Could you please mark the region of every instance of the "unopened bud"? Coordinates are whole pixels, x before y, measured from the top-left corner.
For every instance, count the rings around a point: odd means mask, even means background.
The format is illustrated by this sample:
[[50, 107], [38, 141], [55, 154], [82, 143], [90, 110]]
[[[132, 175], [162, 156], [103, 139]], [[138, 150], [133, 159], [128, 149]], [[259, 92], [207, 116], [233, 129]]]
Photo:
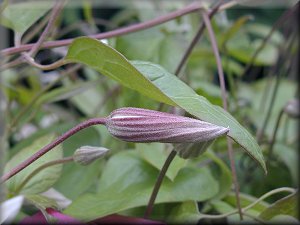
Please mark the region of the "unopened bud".
[[228, 132], [230, 129], [199, 120], [167, 113], [138, 108], [121, 108], [112, 112], [107, 119], [105, 124], [109, 132], [114, 136], [122, 140], [130, 142], [150, 142], [173, 143], [185, 143], [204, 142], [212, 140]]
[[81, 165], [87, 165], [91, 163], [97, 159], [102, 158], [109, 150], [103, 147], [84, 146], [83, 146], [76, 150], [73, 156], [74, 161]]
[[299, 100], [297, 99], [293, 99], [289, 101], [287, 101], [289, 102], [285, 105], [284, 110], [287, 115], [293, 118], [298, 118], [300, 117], [299, 106]]

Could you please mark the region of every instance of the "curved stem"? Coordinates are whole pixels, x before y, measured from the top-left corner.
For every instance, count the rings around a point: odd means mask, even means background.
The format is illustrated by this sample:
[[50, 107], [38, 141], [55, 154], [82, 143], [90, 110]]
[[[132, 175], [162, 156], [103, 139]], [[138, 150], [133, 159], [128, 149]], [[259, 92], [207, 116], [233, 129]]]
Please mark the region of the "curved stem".
[[[297, 191], [295, 189], [286, 187], [281, 188], [275, 189], [263, 195], [255, 201], [250, 204], [247, 206], [243, 208], [242, 209], [243, 214], [245, 212], [256, 205], [257, 204], [265, 199], [270, 196], [281, 192], [289, 192], [292, 194], [293, 194]], [[201, 219], [207, 218], [208, 219], [219, 219], [227, 217], [234, 214], [238, 213], [238, 210], [236, 210], [223, 214], [219, 215], [215, 215], [203, 214], [200, 215]]]
[[162, 168], [159, 173], [158, 177], [157, 177], [155, 185], [152, 192], [151, 196], [147, 205], [146, 212], [145, 210], [144, 217], [145, 219], [149, 217], [152, 211], [158, 192], [163, 180], [166, 173], [172, 161], [176, 155], [178, 153], [174, 150], [172, 150], [168, 156]]
[[[208, 14], [204, 11], [202, 15], [203, 15], [204, 22], [207, 28], [209, 36], [213, 50], [217, 64], [217, 66], [219, 78], [222, 94], [222, 98], [223, 106], [224, 110], [228, 111], [227, 99], [225, 83], [224, 75], [220, 56], [216, 40], [210, 21]], [[234, 186], [235, 188], [235, 192], [237, 205], [239, 212], [240, 218], [242, 221], [243, 217], [241, 209], [239, 193], [239, 185], [238, 183], [236, 171], [234, 159], [234, 155], [232, 143], [231, 139], [227, 136], [227, 144], [228, 152], [233, 179]]]
[[51, 166], [65, 163], [73, 161], [73, 156], [69, 156], [71, 157], [66, 157], [61, 159], [50, 161], [40, 166], [31, 172], [22, 182], [17, 188], [15, 192], [16, 192], [17, 195], [22, 189], [33, 177], [44, 169]]
[[30, 157], [11, 170], [11, 171], [1, 177], [0, 183], [2, 183], [9, 179], [21, 171], [35, 161], [52, 149], [56, 146], [64, 141], [73, 135], [81, 130], [94, 125], [102, 124], [104, 125], [106, 121], [106, 118], [94, 118], [83, 122], [74, 127], [65, 133], [49, 144], [45, 146]]
[[63, 58], [59, 60], [54, 62], [54, 63], [46, 65], [42, 65], [38, 63], [35, 62], [34, 58], [33, 58], [29, 55], [25, 53], [22, 54], [22, 55], [28, 64], [29, 64], [42, 70], [53, 70], [66, 64], [69, 63], [68, 61]]

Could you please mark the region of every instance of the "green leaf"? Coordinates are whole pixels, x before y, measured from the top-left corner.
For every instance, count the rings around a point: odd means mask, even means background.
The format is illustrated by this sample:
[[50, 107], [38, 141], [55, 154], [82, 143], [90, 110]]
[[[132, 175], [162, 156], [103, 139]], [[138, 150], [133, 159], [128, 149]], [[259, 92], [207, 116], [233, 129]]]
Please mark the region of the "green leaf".
[[58, 209], [58, 206], [55, 200], [49, 198], [44, 196], [35, 194], [36, 195], [25, 195], [26, 200], [28, 200], [28, 201], [39, 209], [43, 209], [50, 208]]
[[[136, 149], [142, 158], [143, 159], [150, 164], [159, 170], [161, 170], [162, 167], [166, 159], [170, 153], [170, 149], [165, 149], [166, 145], [161, 143], [152, 143], [150, 144], [136, 144]], [[187, 161], [179, 157], [175, 157], [172, 162], [166, 173], [166, 176], [173, 182], [178, 173], [180, 169], [184, 167]]]
[[213, 105], [203, 97], [196, 94], [190, 87], [158, 65], [147, 62], [133, 61], [133, 66], [119, 53], [112, 48], [94, 39], [84, 37], [82, 38], [77, 38], [70, 46], [66, 59], [72, 62], [78, 62], [83, 63], [108, 76], [124, 85], [158, 101], [172, 105], [177, 105], [186, 110], [186, 111], [202, 120], [218, 125], [231, 128], [228, 135], [243, 147], [250, 156], [257, 160], [266, 172], [266, 168], [262, 153], [256, 141], [249, 132], [234, 119], [230, 114], [219, 107]]
[[193, 201], [187, 201], [185, 202], [184, 202], [180, 205], [174, 208], [171, 212], [168, 219], [168, 222], [172, 224], [197, 224], [197, 223], [201, 217], [200, 216], [197, 205], [197, 202]]
[[299, 219], [298, 216], [298, 211], [299, 213], [298, 206], [298, 201], [299, 197], [297, 193], [290, 195], [277, 201], [269, 207], [260, 213], [259, 218], [263, 219], [264, 220], [269, 220], [278, 215], [288, 215]]
[[[132, 208], [146, 205], [148, 201], [158, 174], [158, 171], [142, 159], [137, 151], [121, 152], [111, 157], [106, 166], [99, 182], [99, 189], [97, 194], [86, 194], [73, 201], [73, 203], [63, 212], [81, 220], [86, 221]], [[163, 183], [157, 196], [156, 203], [177, 202], [192, 200], [199, 201], [204, 201], [213, 197], [218, 191], [218, 185], [207, 168], [186, 167], [180, 170], [173, 182], [168, 179], [164, 179]]]
[[158, 88], [152, 85], [147, 78], [141, 75], [138, 70], [129, 63], [124, 56], [119, 53], [109, 46], [104, 44], [97, 40], [85, 37], [81, 37], [73, 41], [69, 48], [68, 53], [65, 58], [67, 61], [74, 62], [82, 63], [87, 65], [105, 75], [119, 82], [125, 86], [129, 88], [133, 89], [149, 97], [162, 102], [169, 104], [174, 104], [170, 99], [160, 92]]
[[[42, 170], [33, 177], [29, 181], [22, 189], [20, 193], [27, 194], [35, 194], [40, 193], [48, 189], [59, 179], [63, 165], [59, 165], [51, 166], [46, 168]], [[61, 145], [50, 151], [30, 165], [13, 177], [6, 182], [6, 185], [10, 193], [15, 194], [19, 186], [24, 180], [28, 176], [37, 168], [46, 163], [50, 161], [60, 159], [63, 155]], [[29, 146], [23, 149], [11, 158], [7, 163], [3, 172], [6, 173], [32, 155], [37, 151], [43, 147], [48, 144], [54, 139], [55, 135], [46, 135], [36, 140]]]
[[1, 24], [7, 27], [12, 29], [16, 32], [22, 34], [32, 25], [48, 11], [53, 6], [53, 2], [51, 1], [27, 1], [25, 2], [20, 2], [12, 4], [10, 4], [6, 7], [2, 13], [0, 18]]

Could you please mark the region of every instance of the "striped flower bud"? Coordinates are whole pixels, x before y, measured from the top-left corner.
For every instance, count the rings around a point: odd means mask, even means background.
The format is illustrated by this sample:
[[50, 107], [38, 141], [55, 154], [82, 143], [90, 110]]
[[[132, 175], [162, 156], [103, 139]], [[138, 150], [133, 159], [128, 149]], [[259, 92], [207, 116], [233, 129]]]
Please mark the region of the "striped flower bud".
[[81, 165], [87, 165], [91, 163], [97, 159], [102, 158], [109, 150], [103, 147], [84, 146], [83, 146], [76, 150], [73, 156], [74, 161]]
[[173, 143], [180, 143], [203, 142], [212, 140], [228, 132], [229, 128], [218, 126], [210, 123], [195, 119], [157, 111], [138, 108], [119, 108], [121, 109], [114, 110], [108, 117], [105, 124], [110, 134], [122, 140], [130, 142], [150, 142]]

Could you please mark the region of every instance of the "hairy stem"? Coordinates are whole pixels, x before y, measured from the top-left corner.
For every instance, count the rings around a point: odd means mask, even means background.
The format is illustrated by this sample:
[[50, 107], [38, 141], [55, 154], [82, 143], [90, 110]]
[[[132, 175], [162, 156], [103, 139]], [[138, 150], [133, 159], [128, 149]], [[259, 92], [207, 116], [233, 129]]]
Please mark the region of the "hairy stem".
[[40, 166], [31, 172], [22, 182], [18, 187], [15, 192], [17, 194], [21, 191], [24, 186], [36, 175], [44, 169], [48, 168], [48, 167], [60, 164], [62, 164], [73, 161], [73, 156], [69, 156], [71, 157], [66, 157], [64, 158], [51, 161], [48, 162]]
[[147, 205], [146, 212], [145, 210], [144, 217], [145, 219], [149, 217], [152, 211], [154, 204], [156, 198], [160, 187], [164, 178], [165, 175], [171, 163], [175, 157], [177, 153], [175, 150], [172, 150], [168, 156], [162, 168], [159, 173], [158, 177], [157, 177], [155, 185], [152, 192], [151, 196]]
[[21, 171], [35, 161], [55, 147], [73, 135], [81, 130], [94, 125], [105, 124], [106, 118], [94, 118], [85, 121], [79, 124], [68, 131], [49, 144], [45, 146], [30, 157], [21, 163], [6, 174], [1, 177], [0, 183], [2, 183], [9, 179]]
[[[208, 31], [209, 36], [213, 50], [217, 64], [219, 78], [222, 94], [223, 106], [224, 110], [228, 111], [227, 99], [224, 75], [220, 56], [214, 33], [211, 24], [208, 14], [204, 11], [202, 15], [203, 15], [203, 19]], [[236, 170], [234, 160], [234, 156], [232, 143], [231, 139], [227, 136], [227, 142], [228, 152], [233, 179], [235, 190], [236, 199], [240, 217], [241, 221], [243, 218], [240, 202], [239, 193], [239, 186], [237, 178]]]

